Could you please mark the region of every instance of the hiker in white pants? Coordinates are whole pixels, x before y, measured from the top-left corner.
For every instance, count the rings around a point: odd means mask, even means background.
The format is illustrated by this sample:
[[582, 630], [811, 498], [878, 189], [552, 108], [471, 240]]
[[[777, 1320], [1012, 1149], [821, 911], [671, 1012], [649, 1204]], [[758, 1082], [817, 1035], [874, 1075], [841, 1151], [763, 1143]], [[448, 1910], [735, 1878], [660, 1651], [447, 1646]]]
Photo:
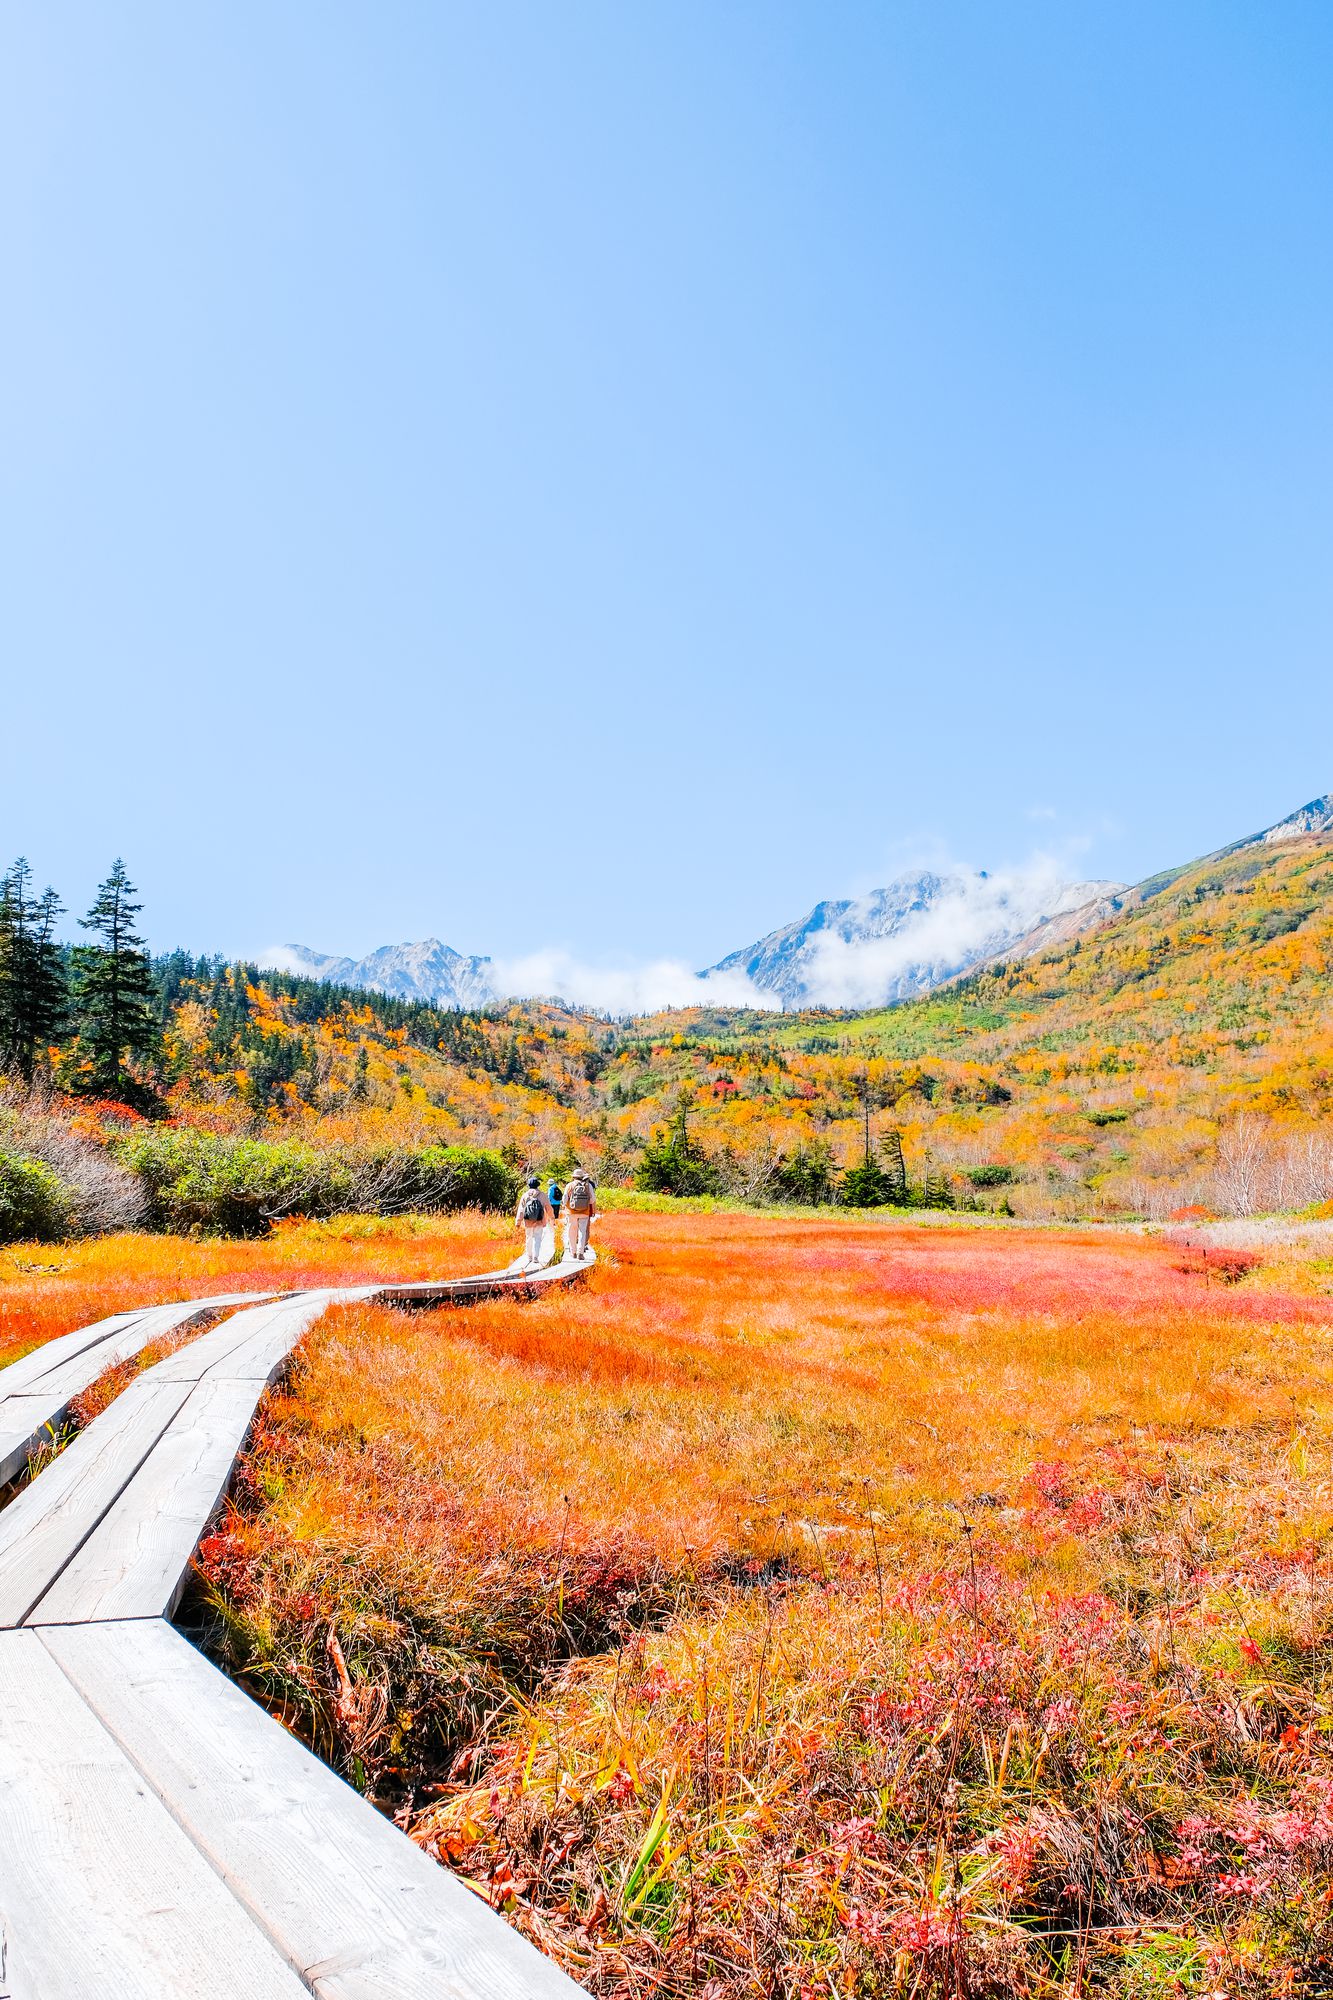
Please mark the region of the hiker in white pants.
[[562, 1207], [565, 1225], [565, 1256], [570, 1259], [581, 1260], [587, 1252], [590, 1222], [596, 1214], [594, 1185], [582, 1168], [576, 1168], [566, 1185]]
[[544, 1232], [549, 1228], [554, 1235], [554, 1214], [550, 1202], [542, 1191], [539, 1179], [532, 1175], [520, 1195], [516, 1211], [516, 1221], [525, 1233], [525, 1266], [540, 1265], [542, 1261]]

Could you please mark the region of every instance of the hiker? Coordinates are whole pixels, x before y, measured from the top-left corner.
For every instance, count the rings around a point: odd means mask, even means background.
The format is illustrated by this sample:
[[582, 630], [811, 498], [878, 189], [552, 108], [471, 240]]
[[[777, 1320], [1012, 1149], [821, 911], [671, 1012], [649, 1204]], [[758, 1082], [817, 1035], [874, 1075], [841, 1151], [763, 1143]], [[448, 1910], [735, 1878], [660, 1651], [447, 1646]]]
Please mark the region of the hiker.
[[542, 1264], [543, 1237], [548, 1226], [554, 1236], [554, 1216], [550, 1203], [542, 1192], [539, 1179], [535, 1174], [529, 1178], [517, 1204], [516, 1221], [525, 1231], [525, 1268]]
[[564, 1190], [563, 1207], [565, 1219], [565, 1254], [568, 1259], [581, 1260], [587, 1251], [590, 1222], [596, 1214], [594, 1185], [581, 1167], [575, 1169]]
[[563, 1197], [563, 1191], [558, 1181], [552, 1176], [548, 1186], [547, 1193], [556, 1224], [559, 1222]]

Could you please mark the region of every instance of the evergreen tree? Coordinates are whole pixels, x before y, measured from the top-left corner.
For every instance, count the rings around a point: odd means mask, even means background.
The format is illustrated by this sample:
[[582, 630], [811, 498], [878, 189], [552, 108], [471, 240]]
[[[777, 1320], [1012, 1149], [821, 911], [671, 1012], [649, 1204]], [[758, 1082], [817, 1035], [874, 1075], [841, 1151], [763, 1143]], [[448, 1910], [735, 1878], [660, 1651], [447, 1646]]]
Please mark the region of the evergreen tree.
[[83, 1093], [134, 1102], [150, 1097], [143, 1084], [126, 1072], [130, 1059], [149, 1060], [157, 1051], [160, 1039], [154, 978], [143, 940], [133, 927], [142, 907], [119, 857], [80, 927], [95, 933], [99, 943], [75, 948], [75, 1001], [79, 1042], [78, 1061], [70, 1086]]
[[688, 1094], [681, 1093], [674, 1122], [665, 1134], [659, 1133], [654, 1143], [644, 1149], [635, 1171], [634, 1185], [642, 1191], [667, 1193], [679, 1196], [716, 1194], [720, 1187], [720, 1176], [716, 1163], [693, 1150], [688, 1131]]
[[844, 1173], [841, 1189], [841, 1199], [848, 1207], [875, 1207], [887, 1205], [891, 1199], [888, 1189], [888, 1180], [884, 1171], [870, 1158], [849, 1168]]
[[888, 1194], [887, 1199], [896, 1206], [906, 1206], [911, 1200], [900, 1131], [893, 1126], [881, 1138], [879, 1147]]
[[49, 886], [40, 897], [33, 895], [31, 869], [21, 856], [0, 883], [0, 1066], [30, 1085], [44, 1049], [63, 1026], [67, 1008], [67, 987], [64, 958], [54, 932], [63, 907], [55, 891]]

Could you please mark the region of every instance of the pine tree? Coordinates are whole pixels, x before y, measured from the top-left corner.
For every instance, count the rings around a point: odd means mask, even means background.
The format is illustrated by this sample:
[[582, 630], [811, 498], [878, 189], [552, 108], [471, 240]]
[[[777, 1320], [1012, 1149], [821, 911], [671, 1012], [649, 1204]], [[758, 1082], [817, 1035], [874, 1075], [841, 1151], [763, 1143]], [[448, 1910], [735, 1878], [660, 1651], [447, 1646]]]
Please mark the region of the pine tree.
[[51, 886], [39, 897], [33, 895], [31, 869], [21, 856], [0, 883], [0, 1066], [30, 1085], [44, 1049], [63, 1026], [67, 1009], [67, 987], [64, 959], [54, 931], [64, 906]]
[[80, 1059], [71, 1083], [80, 1092], [134, 1102], [149, 1096], [142, 1083], [128, 1074], [125, 1066], [130, 1059], [147, 1060], [157, 1052], [160, 1038], [154, 981], [143, 938], [133, 928], [142, 907], [119, 857], [80, 927], [95, 933], [100, 943], [75, 948], [75, 993]]
[[887, 1198], [894, 1206], [907, 1206], [910, 1199], [907, 1173], [900, 1132], [894, 1126], [884, 1134], [879, 1143], [879, 1147], [888, 1193]]
[[876, 1207], [887, 1205], [890, 1200], [887, 1177], [882, 1169], [871, 1159], [856, 1164], [848, 1168], [844, 1174], [840, 1191], [842, 1203], [850, 1207]]

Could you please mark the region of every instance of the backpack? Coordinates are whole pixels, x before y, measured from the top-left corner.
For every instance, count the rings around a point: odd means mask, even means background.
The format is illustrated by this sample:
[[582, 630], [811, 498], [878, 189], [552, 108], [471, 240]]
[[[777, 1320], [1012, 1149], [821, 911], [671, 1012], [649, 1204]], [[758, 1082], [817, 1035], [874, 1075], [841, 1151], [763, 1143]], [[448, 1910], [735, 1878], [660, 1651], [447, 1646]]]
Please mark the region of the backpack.
[[592, 1207], [592, 1184], [585, 1179], [573, 1179], [566, 1188], [564, 1198], [564, 1207], [569, 1211], [575, 1213], [587, 1212]]
[[563, 1200], [563, 1191], [558, 1183], [552, 1180], [548, 1188], [548, 1198], [553, 1208], [558, 1208]]
[[544, 1210], [540, 1195], [537, 1191], [529, 1191], [521, 1205], [521, 1218], [525, 1223], [532, 1224], [540, 1222], [544, 1219]]

